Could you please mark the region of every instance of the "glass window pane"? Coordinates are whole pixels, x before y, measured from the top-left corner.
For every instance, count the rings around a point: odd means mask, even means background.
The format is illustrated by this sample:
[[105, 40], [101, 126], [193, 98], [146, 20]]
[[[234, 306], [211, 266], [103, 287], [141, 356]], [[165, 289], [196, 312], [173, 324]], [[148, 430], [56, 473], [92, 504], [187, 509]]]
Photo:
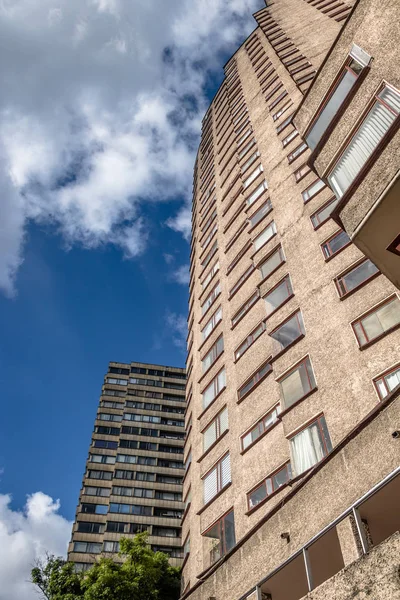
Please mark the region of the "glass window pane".
[[269, 315], [277, 309], [292, 293], [292, 289], [289, 276], [287, 276], [282, 282], [264, 297], [266, 304], [267, 315]]
[[346, 69], [343, 74], [333, 94], [321, 112], [317, 120], [308, 135], [306, 139], [308, 146], [312, 149], [314, 149], [347, 96], [354, 84], [357, 78], [355, 74]]
[[257, 505], [267, 497], [267, 491], [265, 483], [264, 482], [261, 486], [249, 494], [249, 507], [250, 509]]

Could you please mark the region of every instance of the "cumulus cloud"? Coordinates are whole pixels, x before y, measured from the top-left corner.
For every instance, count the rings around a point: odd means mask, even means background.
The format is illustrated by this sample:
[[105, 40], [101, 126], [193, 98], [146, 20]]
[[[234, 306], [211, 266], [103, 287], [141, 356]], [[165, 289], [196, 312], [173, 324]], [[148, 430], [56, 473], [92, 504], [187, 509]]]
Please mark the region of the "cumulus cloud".
[[72, 523], [63, 518], [59, 513], [60, 503], [42, 492], [37, 492], [28, 496], [25, 507], [22, 511], [14, 511], [10, 506], [12, 496], [5, 494], [0, 494], [0, 600], [37, 600], [38, 596], [36, 591], [30, 582], [30, 572], [36, 561], [45, 557], [47, 552], [57, 555], [66, 555], [67, 546], [71, 535]]
[[221, 54], [230, 51], [255, 25], [250, 13], [263, 5], [261, 0], [141, 0], [57, 0], [3, 0], [0, 4], [0, 35], [4, 51], [0, 63], [2, 93], [0, 99], [0, 182], [2, 193], [0, 208], [0, 289], [9, 294], [13, 293], [17, 273], [22, 261], [25, 230], [31, 220], [52, 225], [68, 245], [79, 243], [89, 248], [110, 243], [120, 247], [125, 257], [134, 257], [144, 251], [147, 237], [157, 224], [143, 222], [141, 211], [144, 202], [179, 200], [183, 208], [171, 206], [170, 227], [188, 238], [190, 234], [190, 192], [193, 166], [201, 119], [207, 105], [205, 86], [210, 71], [221, 67]]
[[187, 285], [189, 283], [190, 275], [189, 270], [189, 266], [188, 264], [178, 267], [177, 269], [172, 275], [172, 279], [179, 284], [183, 285]]
[[174, 345], [179, 348], [184, 349], [186, 343], [187, 331], [187, 320], [185, 316], [172, 312], [166, 312], [166, 323], [168, 328], [170, 332], [171, 340]]

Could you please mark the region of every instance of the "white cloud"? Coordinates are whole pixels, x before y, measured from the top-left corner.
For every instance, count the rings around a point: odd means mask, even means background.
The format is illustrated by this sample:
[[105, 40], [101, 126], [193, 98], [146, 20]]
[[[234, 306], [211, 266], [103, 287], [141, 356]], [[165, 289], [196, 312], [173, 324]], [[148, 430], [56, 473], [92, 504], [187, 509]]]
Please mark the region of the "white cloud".
[[173, 280], [179, 284], [184, 285], [188, 285], [190, 278], [189, 265], [187, 264], [179, 267], [173, 272], [171, 277], [172, 279]]
[[12, 510], [10, 506], [11, 499], [10, 495], [0, 494], [0, 600], [37, 600], [38, 596], [36, 590], [29, 581], [30, 577], [30, 572], [37, 559], [43, 559], [47, 553], [58, 555], [66, 555], [67, 546], [71, 535], [72, 523], [63, 518], [59, 513], [60, 503], [42, 492], [36, 492], [28, 497], [23, 511]]
[[206, 107], [205, 84], [210, 70], [221, 69], [222, 53], [234, 50], [238, 42], [256, 26], [250, 14], [262, 5], [261, 0], [150, 0], [58, 0], [3, 0], [0, 4], [0, 37], [7, 56], [0, 64], [0, 78], [4, 83], [0, 100], [0, 182], [2, 193], [0, 208], [0, 253], [0, 289], [11, 295], [14, 288], [16, 274], [23, 258], [24, 232], [30, 219], [52, 224], [69, 245], [79, 243], [92, 247], [110, 243], [120, 247], [126, 257], [138, 256], [146, 248], [146, 237], [157, 225], [141, 221], [141, 208], [144, 202], [180, 200], [183, 209], [171, 207], [170, 228], [190, 238], [190, 195], [193, 166], [201, 119]]
[[179, 348], [184, 349], [186, 343], [187, 331], [187, 320], [185, 316], [172, 312], [166, 312], [166, 323], [171, 333], [171, 339], [173, 344]]

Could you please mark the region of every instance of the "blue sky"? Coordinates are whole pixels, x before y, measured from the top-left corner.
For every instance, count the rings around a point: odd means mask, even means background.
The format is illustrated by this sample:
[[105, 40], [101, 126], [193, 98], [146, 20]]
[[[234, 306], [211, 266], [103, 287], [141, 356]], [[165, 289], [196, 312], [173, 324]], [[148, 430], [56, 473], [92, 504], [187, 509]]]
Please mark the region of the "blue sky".
[[2, 399], [0, 432], [0, 600], [32, 600], [37, 597], [28, 582], [31, 565], [46, 553], [65, 554], [77, 503], [103, 377], [109, 361], [139, 361], [184, 366], [185, 350], [191, 199], [193, 168], [203, 115], [223, 76], [222, 66], [256, 25], [251, 15], [265, 4], [261, 0], [43, 0], [3, 0], [0, 4], [0, 37], [3, 49], [0, 58], [0, 372]]
[[13, 507], [21, 507], [25, 501], [25, 495], [39, 489], [62, 501], [62, 513], [69, 519], [73, 518], [103, 377], [110, 360], [128, 362], [132, 360], [184, 366], [185, 356], [183, 347], [176, 344], [182, 339], [165, 321], [168, 314], [185, 315], [187, 310], [187, 287], [172, 280], [173, 265], [166, 265], [164, 254], [169, 253], [178, 264], [188, 261], [188, 245], [183, 238], [163, 225], [172, 206], [156, 204], [148, 208], [149, 218], [158, 225], [158, 235], [153, 237], [143, 257], [133, 260], [122, 260], [120, 251], [110, 246], [92, 251], [77, 246], [66, 252], [62, 241], [50, 228], [31, 224], [28, 228], [24, 262], [18, 274], [18, 295], [11, 300], [0, 296], [0, 324], [2, 335], [0, 346], [0, 372], [3, 400], [3, 415], [0, 425], [0, 463], [4, 470], [1, 479], [1, 490], [13, 494]]

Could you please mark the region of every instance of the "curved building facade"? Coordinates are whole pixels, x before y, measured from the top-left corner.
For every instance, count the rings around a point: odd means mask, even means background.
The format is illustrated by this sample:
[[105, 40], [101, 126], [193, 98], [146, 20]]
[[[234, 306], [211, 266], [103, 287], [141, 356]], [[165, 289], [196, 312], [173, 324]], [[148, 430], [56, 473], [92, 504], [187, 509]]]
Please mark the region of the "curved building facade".
[[[398, 512], [390, 498], [399, 491], [398, 401], [396, 386], [400, 381], [400, 302], [397, 289], [357, 247], [330, 216], [339, 201], [332, 189], [308, 164], [311, 150], [294, 125], [294, 116], [341, 31], [348, 26], [359, 7], [336, 0], [278, 0], [254, 14], [258, 26], [225, 66], [225, 77], [204, 118], [194, 175], [187, 378], [186, 438], [184, 452], [186, 472], [183, 483], [184, 515], [181, 527], [184, 550], [182, 596], [195, 599], [247, 599], [297, 600], [347, 572], [362, 560], [380, 561], [389, 570], [399, 537], [386, 539], [399, 528]], [[357, 74], [359, 56], [355, 51], [348, 67]], [[375, 592], [374, 598], [397, 598], [388, 587], [382, 596]], [[354, 598], [344, 593], [334, 597], [328, 588], [321, 597]], [[348, 40], [346, 52], [350, 55], [354, 39]], [[357, 582], [357, 569], [349, 579]]]

